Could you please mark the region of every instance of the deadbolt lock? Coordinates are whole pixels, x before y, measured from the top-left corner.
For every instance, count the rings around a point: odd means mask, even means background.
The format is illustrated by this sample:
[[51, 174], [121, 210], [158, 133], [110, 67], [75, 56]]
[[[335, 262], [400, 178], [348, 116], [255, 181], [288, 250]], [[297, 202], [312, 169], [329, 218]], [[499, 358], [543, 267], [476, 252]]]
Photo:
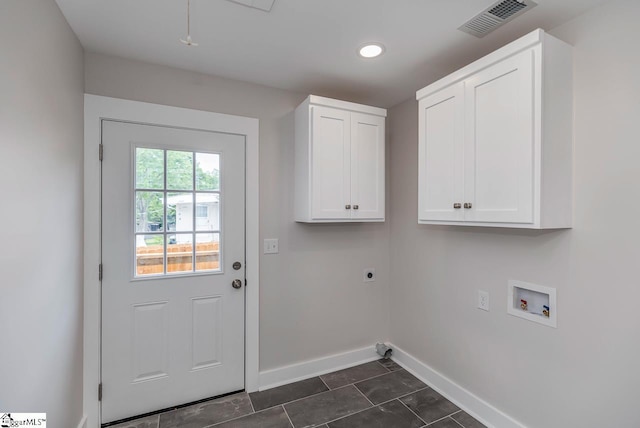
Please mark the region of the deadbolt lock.
[[241, 262], [237, 261], [235, 262], [234, 262], [232, 266], [234, 270], [239, 270], [242, 266]]

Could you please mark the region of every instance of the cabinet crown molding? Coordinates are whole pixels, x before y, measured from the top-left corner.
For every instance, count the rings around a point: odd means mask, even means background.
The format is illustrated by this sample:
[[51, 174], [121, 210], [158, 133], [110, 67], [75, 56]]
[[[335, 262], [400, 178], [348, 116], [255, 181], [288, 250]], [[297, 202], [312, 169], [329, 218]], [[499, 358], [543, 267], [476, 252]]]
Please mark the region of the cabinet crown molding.
[[387, 117], [387, 109], [360, 104], [313, 95], [309, 95], [306, 101], [308, 101], [310, 105], [324, 106], [354, 112], [369, 114], [382, 117]]
[[499, 61], [516, 54], [537, 44], [542, 43], [545, 37], [545, 31], [541, 29], [537, 29], [481, 58], [437, 81], [421, 89], [416, 92], [416, 99], [419, 100], [428, 96], [446, 87], [461, 81], [470, 76]]

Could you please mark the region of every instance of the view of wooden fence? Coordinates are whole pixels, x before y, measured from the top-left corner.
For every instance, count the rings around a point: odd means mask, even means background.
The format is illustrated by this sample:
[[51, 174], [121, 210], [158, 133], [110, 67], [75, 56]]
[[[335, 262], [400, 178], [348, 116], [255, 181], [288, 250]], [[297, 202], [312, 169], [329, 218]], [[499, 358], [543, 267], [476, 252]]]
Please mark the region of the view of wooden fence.
[[[137, 275], [161, 274], [164, 272], [163, 263], [164, 249], [162, 245], [149, 245], [151, 246], [138, 247], [136, 251], [137, 265]], [[188, 272], [193, 271], [193, 244], [188, 243], [186, 244], [167, 244], [167, 273]], [[219, 269], [219, 243], [196, 243], [196, 271], [215, 270]]]

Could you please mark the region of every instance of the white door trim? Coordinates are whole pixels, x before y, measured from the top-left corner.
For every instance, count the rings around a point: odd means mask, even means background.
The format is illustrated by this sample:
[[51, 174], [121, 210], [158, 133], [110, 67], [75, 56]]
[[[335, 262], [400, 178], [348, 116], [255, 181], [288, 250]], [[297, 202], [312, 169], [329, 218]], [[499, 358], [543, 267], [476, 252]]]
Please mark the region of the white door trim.
[[237, 134], [246, 135], [246, 276], [248, 285], [246, 289], [245, 338], [245, 389], [250, 392], [257, 391], [259, 386], [259, 194], [259, 119], [125, 100], [86, 94], [84, 100], [84, 280], [83, 408], [88, 428], [100, 428], [100, 407], [97, 388], [100, 381], [101, 335], [101, 301], [98, 267], [101, 259], [100, 250], [100, 174], [99, 147], [101, 135], [101, 119], [107, 119]]

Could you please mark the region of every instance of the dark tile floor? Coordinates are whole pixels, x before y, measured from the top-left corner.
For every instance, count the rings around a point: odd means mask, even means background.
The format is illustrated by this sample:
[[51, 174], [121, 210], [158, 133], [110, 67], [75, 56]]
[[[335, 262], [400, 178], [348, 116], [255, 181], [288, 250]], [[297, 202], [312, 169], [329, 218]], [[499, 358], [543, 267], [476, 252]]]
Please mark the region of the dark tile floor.
[[331, 428], [418, 428], [427, 426], [431, 428], [480, 428], [484, 426], [391, 360], [380, 360], [260, 392], [235, 394], [110, 427], [117, 428], [304, 428], [310, 427]]

